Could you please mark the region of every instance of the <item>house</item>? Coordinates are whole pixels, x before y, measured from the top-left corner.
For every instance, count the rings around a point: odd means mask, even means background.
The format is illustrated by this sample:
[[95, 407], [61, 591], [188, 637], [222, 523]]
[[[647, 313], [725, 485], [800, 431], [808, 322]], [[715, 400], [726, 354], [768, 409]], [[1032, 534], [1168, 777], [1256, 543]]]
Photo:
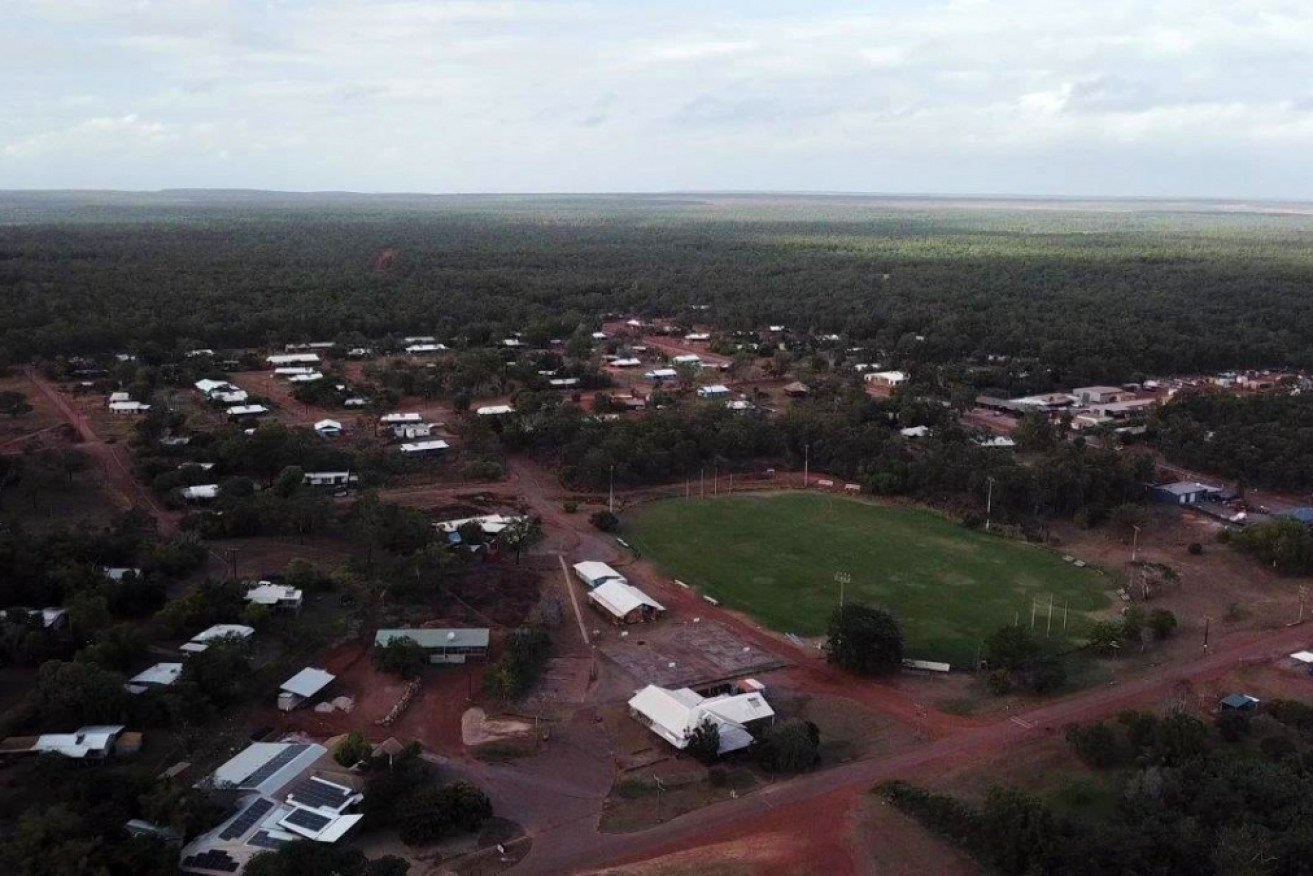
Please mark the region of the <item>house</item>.
[[804, 383], [795, 381], [785, 386], [783, 391], [787, 397], [794, 398], [799, 398], [807, 396], [810, 392], [810, 388]]
[[420, 345], [433, 344], [437, 341], [435, 336], [407, 336], [402, 339], [402, 342], [407, 345]]
[[524, 343], [520, 340], [516, 338], [507, 338], [502, 341], [502, 346], [509, 348], [516, 348], [523, 347]]
[[258, 418], [264, 416], [270, 412], [268, 408], [259, 404], [252, 405], [239, 405], [228, 408], [226, 412], [228, 417], [233, 420], [238, 420]]
[[181, 852], [181, 872], [198, 876], [231, 876], [242, 871], [253, 856], [299, 840], [332, 843], [344, 838], [364, 816], [354, 812], [365, 797], [342, 772], [324, 746], [311, 743], [254, 743], [217, 769], [200, 784], [228, 806], [231, 814], [213, 829], [194, 838]]
[[399, 449], [402, 454], [409, 458], [417, 458], [440, 455], [450, 448], [448, 442], [441, 440], [431, 440], [418, 442], [401, 444]]
[[213, 393], [209, 398], [213, 401], [227, 406], [238, 405], [248, 401], [250, 397], [246, 391], [238, 389], [234, 389], [230, 391], [221, 391]]
[[459, 543], [459, 530], [469, 524], [477, 524], [487, 537], [494, 539], [508, 527], [525, 519], [523, 516], [515, 516], [496, 514], [443, 521], [434, 524], [435, 528], [446, 536], [449, 543]]
[[978, 446], [983, 448], [1004, 449], [1016, 448], [1016, 441], [1010, 437], [999, 435], [989, 437], [977, 439], [974, 443]]
[[685, 335], [683, 340], [691, 342], [706, 342], [710, 340], [710, 334], [703, 332], [694, 332]]
[[703, 368], [703, 362], [700, 356], [693, 354], [685, 354], [676, 356], [671, 359], [671, 363], [676, 367], [685, 366], [696, 368]]
[[262, 580], [248, 590], [244, 597], [246, 602], [276, 609], [299, 611], [303, 603], [303, 591], [297, 588]]
[[641, 590], [624, 581], [612, 578], [603, 581], [588, 593], [589, 602], [609, 616], [613, 623], [624, 624], [642, 623], [657, 620], [666, 610], [664, 606], [654, 600]]
[[1075, 388], [1070, 393], [1073, 400], [1077, 405], [1084, 406], [1118, 402], [1133, 396], [1119, 387], [1109, 386], [1088, 386]]
[[750, 401], [740, 399], [726, 401], [725, 405], [729, 410], [737, 412], [746, 412], [751, 410], [755, 407]]
[[[54, 753], [74, 760], [104, 760], [117, 753], [130, 753], [140, 748], [140, 734], [127, 734], [128, 738], [124, 738], [124, 725], [89, 725], [70, 733], [8, 738], [0, 740], [0, 756]], [[119, 746], [121, 737], [125, 745]]]
[[142, 576], [142, 570], [137, 567], [103, 567], [101, 571], [104, 577], [109, 580], [115, 582], [121, 582], [126, 576], [131, 575], [138, 577]]
[[311, 370], [309, 373], [293, 375], [287, 378], [289, 383], [301, 384], [315, 382], [322, 380], [326, 376], [320, 372]]
[[607, 335], [603, 332], [599, 331], [591, 333], [591, 339], [595, 341], [602, 341], [607, 339]]
[[392, 426], [400, 424], [417, 424], [423, 422], [422, 416], [419, 413], [408, 412], [404, 413], [390, 413], [382, 415], [379, 420], [380, 425], [388, 426]]
[[403, 423], [392, 426], [392, 432], [394, 437], [400, 439], [407, 439], [426, 438], [430, 436], [435, 424], [425, 423]]
[[318, 365], [321, 361], [319, 355], [314, 353], [292, 353], [281, 355], [271, 355], [266, 358], [266, 362], [272, 367]]
[[591, 591], [606, 581], [615, 580], [627, 584], [627, 579], [621, 574], [605, 563], [597, 561], [584, 561], [575, 564], [573, 568], [576, 575]]
[[306, 667], [279, 686], [278, 707], [280, 711], [291, 711], [320, 694], [334, 682], [336, 676], [322, 669]]
[[368, 400], [362, 397], [352, 397], [344, 400], [343, 403], [344, 407], [353, 408], [362, 408], [368, 406]]
[[318, 373], [316, 368], [305, 366], [288, 366], [274, 369], [275, 376], [289, 378], [294, 376]]
[[304, 477], [304, 485], [314, 487], [336, 487], [347, 486], [358, 481], [358, 476], [346, 471], [328, 471], [324, 472], [305, 472]]
[[550, 387], [557, 389], [568, 389], [578, 387], [580, 383], [579, 378], [555, 378], [548, 381]]
[[153, 689], [157, 689], [169, 686], [176, 682], [182, 674], [183, 664], [179, 662], [159, 662], [130, 678], [124, 686], [124, 690], [132, 694], [141, 694]]
[[128, 392], [121, 391], [110, 393], [107, 404], [111, 404], [127, 402], [131, 401], [131, 396]]
[[200, 653], [208, 649], [210, 643], [223, 639], [231, 638], [246, 641], [254, 635], [254, 629], [248, 626], [235, 624], [217, 624], [199, 633], [178, 649], [185, 654]]
[[431, 342], [426, 342], [422, 343], [414, 343], [406, 346], [404, 351], [408, 354], [413, 355], [431, 355], [437, 353], [446, 351], [448, 349], [445, 345]]
[[0, 610], [0, 621], [27, 626], [36, 626], [38, 621], [42, 629], [53, 632], [66, 628], [68, 624], [68, 614], [66, 609], [55, 607], [49, 607], [38, 609], [30, 609], [18, 607]]
[[214, 500], [218, 497], [220, 489], [218, 484], [205, 484], [203, 485], [195, 485], [182, 488], [181, 493], [183, 499], [190, 502], [198, 502]]
[[869, 372], [864, 375], [864, 380], [868, 383], [881, 387], [889, 388], [893, 388], [905, 383], [908, 378], [905, 372], [896, 370]]
[[1159, 401], [1157, 398], [1125, 398], [1119, 401], [1089, 405], [1089, 409], [1103, 417], [1116, 420], [1122, 420], [1146, 414], [1152, 408], [1158, 405]]
[[726, 386], [722, 384], [714, 384], [706, 386], [700, 387], [697, 391], [699, 398], [715, 400], [726, 399], [730, 394], [730, 389]]
[[226, 381], [222, 381], [209, 379], [202, 379], [194, 382], [194, 387], [203, 395], [207, 397], [212, 397], [215, 393], [232, 391], [238, 389], [234, 385]]
[[678, 378], [678, 372], [672, 368], [663, 368], [650, 371], [645, 374], [645, 378], [653, 382], [658, 383], [667, 380], [672, 380]]
[[1220, 706], [1223, 711], [1251, 712], [1255, 711], [1260, 703], [1259, 699], [1245, 694], [1233, 693], [1224, 698], [1220, 702]]
[[630, 715], [680, 751], [687, 747], [690, 735], [704, 721], [711, 721], [719, 729], [720, 755], [745, 748], [753, 743], [753, 732], [773, 723], [775, 714], [761, 690], [744, 693], [725, 694], [707, 698], [688, 688], [670, 689], [650, 685], [636, 693], [628, 702]]
[[330, 419], [324, 419], [315, 423], [314, 429], [319, 436], [325, 438], [335, 438], [340, 437], [343, 433], [343, 425], [338, 421]]
[[610, 362], [611, 367], [618, 368], [631, 368], [638, 367], [642, 364], [640, 359], [631, 357], [625, 358], [618, 358]]
[[513, 406], [505, 404], [498, 405], [484, 406], [476, 409], [476, 415], [492, 417], [508, 415], [514, 413], [515, 410]]
[[1221, 492], [1220, 488], [1211, 486], [1196, 482], [1174, 482], [1156, 485], [1150, 487], [1150, 496], [1154, 501], [1166, 504], [1181, 505], [1195, 504], [1202, 500], [1210, 497]]
[[108, 406], [112, 413], [123, 415], [139, 415], [144, 414], [151, 409], [150, 405], [135, 401], [120, 401], [116, 402], [110, 402]]
[[376, 632], [375, 647], [386, 645], [395, 638], [408, 638], [417, 643], [428, 655], [430, 664], [463, 664], [470, 658], [485, 658], [488, 653], [490, 634], [487, 628], [463, 628], [459, 629], [381, 629]]
[[905, 438], [914, 439], [918, 439], [927, 437], [932, 433], [928, 426], [920, 425], [922, 426], [909, 427], [900, 429], [900, 435]]

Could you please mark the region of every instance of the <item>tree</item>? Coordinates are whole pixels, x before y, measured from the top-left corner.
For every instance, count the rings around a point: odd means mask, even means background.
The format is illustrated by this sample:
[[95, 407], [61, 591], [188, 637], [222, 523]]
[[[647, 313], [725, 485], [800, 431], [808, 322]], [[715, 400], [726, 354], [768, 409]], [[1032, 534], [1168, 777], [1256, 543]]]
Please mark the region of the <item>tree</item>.
[[710, 763], [720, 756], [720, 734], [719, 725], [709, 718], [705, 718], [688, 733], [686, 749], [685, 750], [696, 759], [704, 763]]
[[1019, 625], [1008, 625], [998, 629], [985, 640], [984, 647], [984, 656], [990, 668], [1015, 671], [1028, 665], [1039, 656], [1042, 649], [1029, 630]]
[[793, 773], [809, 770], [819, 762], [819, 729], [813, 724], [796, 718], [778, 722], [770, 727], [759, 744], [758, 761], [764, 769], [774, 772]]
[[410, 863], [406, 859], [391, 855], [387, 855], [370, 861], [366, 869], [365, 876], [407, 876], [410, 870]]
[[422, 646], [412, 638], [405, 636], [394, 636], [382, 645], [375, 645], [373, 655], [374, 663], [380, 670], [409, 679], [417, 678], [428, 663], [428, 655]]
[[1152, 611], [1148, 618], [1147, 625], [1155, 639], [1161, 641], [1171, 637], [1178, 625], [1177, 618], [1170, 610], [1163, 608], [1157, 608]]
[[1078, 757], [1091, 768], [1102, 769], [1118, 765], [1121, 760], [1121, 753], [1116, 734], [1113, 729], [1101, 722], [1084, 726], [1073, 725], [1067, 729], [1066, 739]]
[[514, 551], [517, 565], [520, 561], [522, 553], [544, 538], [544, 531], [540, 519], [536, 516], [520, 516], [507, 525], [500, 535], [503, 543]]
[[15, 391], [0, 391], [0, 412], [14, 418], [31, 412], [33, 408], [23, 393]]
[[1124, 632], [1122, 624], [1118, 622], [1105, 620], [1096, 622], [1092, 624], [1087, 634], [1087, 642], [1091, 649], [1100, 654], [1109, 655], [1118, 653], [1122, 647], [1124, 640]]
[[252, 667], [246, 641], [238, 636], [231, 635], [210, 640], [205, 650], [190, 656], [183, 664], [182, 681], [192, 683], [208, 699], [218, 707], [235, 703], [242, 698], [251, 682]]
[[1013, 435], [1019, 448], [1026, 451], [1038, 452], [1051, 450], [1056, 446], [1058, 438], [1057, 432], [1052, 423], [1045, 414], [1032, 412], [1023, 415]]
[[349, 768], [365, 760], [371, 755], [372, 747], [363, 734], [358, 731], [352, 731], [337, 745], [334, 751], [334, 759], [341, 765]]
[[847, 670], [863, 676], [875, 676], [897, 671], [902, 666], [904, 642], [902, 631], [896, 619], [888, 612], [856, 603], [850, 603], [836, 609], [832, 614], [829, 623], [826, 651], [828, 661]]
[[1109, 523], [1113, 530], [1121, 537], [1125, 539], [1132, 538], [1136, 530], [1145, 527], [1147, 520], [1146, 510], [1140, 505], [1128, 502], [1117, 505], [1109, 514]]
[[614, 532], [619, 528], [620, 521], [617, 515], [607, 510], [600, 510], [590, 515], [590, 523], [600, 531], [609, 533]]
[[313, 873], [337, 876], [366, 876], [368, 861], [361, 850], [338, 845], [302, 840], [281, 845], [277, 850], [261, 853], [252, 858], [243, 870], [243, 876], [300, 876]]
[[83, 724], [112, 723], [121, 719], [126, 705], [123, 676], [89, 662], [66, 662], [54, 660], [41, 665], [37, 677], [37, 698], [42, 719], [53, 724]]

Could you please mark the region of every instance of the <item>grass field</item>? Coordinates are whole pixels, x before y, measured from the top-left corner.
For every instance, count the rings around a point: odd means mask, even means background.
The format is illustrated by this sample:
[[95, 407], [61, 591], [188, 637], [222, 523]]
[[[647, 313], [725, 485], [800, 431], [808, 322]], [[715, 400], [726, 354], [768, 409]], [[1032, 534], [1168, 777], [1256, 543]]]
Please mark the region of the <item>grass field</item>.
[[1098, 572], [1069, 565], [1051, 551], [968, 530], [929, 511], [887, 507], [815, 494], [782, 494], [697, 501], [679, 500], [657, 502], [637, 510], [628, 521], [626, 537], [665, 572], [708, 593], [728, 607], [749, 612], [775, 631], [821, 635], [840, 595], [835, 573], [850, 574], [844, 598], [892, 610], [903, 624], [909, 656], [963, 665], [972, 661], [981, 638], [1020, 615], [1028, 623], [1033, 597], [1042, 600], [1036, 630], [1043, 634], [1050, 595], [1054, 601], [1053, 636], [1062, 637], [1062, 608], [1069, 605], [1068, 631], [1078, 634], [1087, 623], [1084, 613], [1109, 607], [1112, 583]]

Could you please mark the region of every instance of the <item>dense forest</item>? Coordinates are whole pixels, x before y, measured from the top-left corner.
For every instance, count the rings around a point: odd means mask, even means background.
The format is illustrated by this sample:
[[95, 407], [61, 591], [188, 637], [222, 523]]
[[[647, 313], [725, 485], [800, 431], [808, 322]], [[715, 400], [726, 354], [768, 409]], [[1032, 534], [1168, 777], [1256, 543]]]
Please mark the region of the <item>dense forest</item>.
[[1238, 480], [1247, 485], [1287, 490], [1313, 489], [1313, 398], [1301, 395], [1262, 395], [1239, 398], [1220, 394], [1197, 394], [1181, 398], [1161, 408], [1152, 420], [1160, 447], [1171, 461]]
[[393, 198], [174, 194], [152, 196], [0, 195], [0, 357], [13, 361], [70, 352], [108, 352], [142, 345], [238, 347], [358, 334], [421, 333], [478, 343], [538, 324], [593, 324], [603, 313], [698, 316], [730, 330], [775, 322], [844, 335], [904, 363], [1002, 355], [1036, 359], [1059, 382], [1116, 381], [1142, 374], [1270, 365], [1313, 365], [1313, 262], [1306, 245], [1313, 218], [1286, 215], [1171, 212], [1146, 202], [1097, 211], [1059, 208], [978, 209], [853, 198]]

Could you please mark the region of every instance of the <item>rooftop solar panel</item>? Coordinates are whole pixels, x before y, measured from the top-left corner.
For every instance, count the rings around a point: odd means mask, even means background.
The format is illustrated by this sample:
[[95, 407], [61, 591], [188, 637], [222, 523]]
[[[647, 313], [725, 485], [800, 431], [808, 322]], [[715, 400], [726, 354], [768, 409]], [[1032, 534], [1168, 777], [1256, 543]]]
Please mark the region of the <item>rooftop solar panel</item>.
[[250, 804], [218, 837], [222, 840], [230, 840], [238, 838], [249, 830], [272, 810], [274, 802], [264, 799], [258, 799]]
[[354, 794], [351, 790], [310, 777], [293, 788], [289, 795], [289, 800], [302, 805], [319, 808], [324, 807], [336, 810], [341, 809]]
[[297, 808], [282, 821], [316, 832], [321, 830], [330, 823], [333, 819], [305, 809]]
[[240, 782], [241, 787], [256, 787], [265, 781], [300, 755], [310, 747], [304, 744], [293, 744], [288, 746]]

